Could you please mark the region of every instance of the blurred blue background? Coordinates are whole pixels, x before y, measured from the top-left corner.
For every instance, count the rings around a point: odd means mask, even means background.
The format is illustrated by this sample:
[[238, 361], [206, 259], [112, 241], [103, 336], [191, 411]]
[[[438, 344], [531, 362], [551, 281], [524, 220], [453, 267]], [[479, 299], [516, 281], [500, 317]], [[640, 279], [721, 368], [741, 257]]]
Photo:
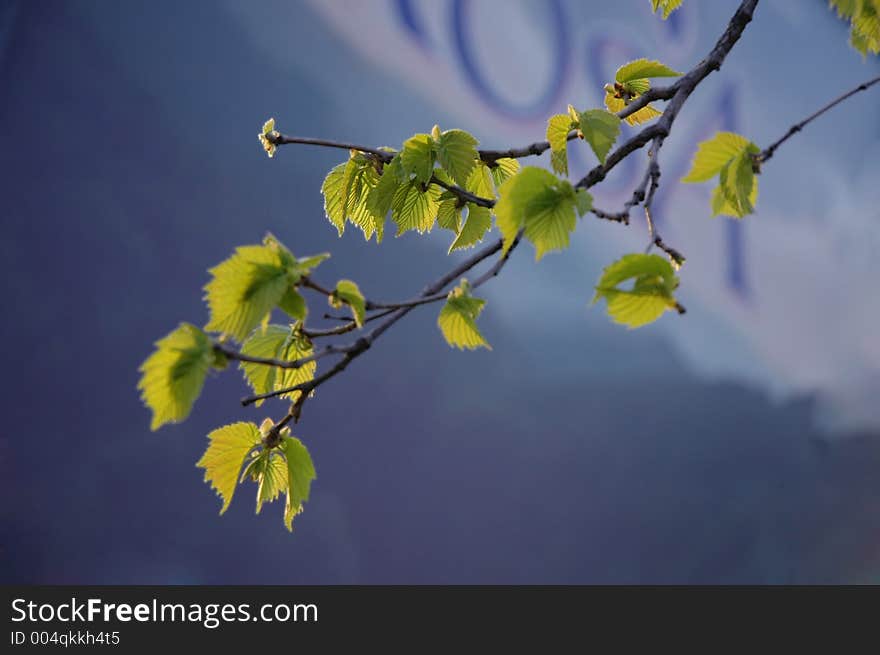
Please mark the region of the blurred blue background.
[[[741, 223], [708, 217], [708, 187], [677, 185], [697, 142], [717, 129], [739, 130], [763, 146], [836, 94], [880, 72], [876, 58], [864, 61], [846, 45], [847, 29], [821, 2], [766, 1], [722, 70], [704, 83], [679, 118], [661, 156], [664, 174], [657, 210], [664, 236], [688, 255], [680, 295], [690, 312], [630, 333], [586, 305], [602, 265], [645, 244], [643, 225], [580, 224], [570, 250], [535, 264], [528, 245], [484, 292], [489, 304], [480, 322], [493, 351], [452, 352], [435, 329], [436, 307], [416, 311], [313, 399], [295, 432], [309, 446], [319, 474], [292, 536], [281, 525], [281, 505], [253, 514], [253, 488], [240, 488], [227, 515], [194, 466], [214, 426], [283, 414], [282, 403], [242, 410], [243, 381], [235, 370], [211, 377], [188, 422], [152, 433], [136, 390], [137, 368], [155, 341], [184, 319], [201, 325], [208, 319], [201, 297], [207, 268], [271, 230], [298, 255], [332, 251], [318, 277], [324, 282], [351, 276], [373, 298], [407, 298], [450, 266], [447, 232], [367, 244], [353, 228], [340, 240], [323, 216], [319, 183], [344, 152], [285, 146], [270, 162], [255, 135], [270, 115], [286, 133], [392, 145], [435, 124], [473, 130], [486, 146], [521, 145], [541, 138], [548, 114], [601, 104], [601, 86], [625, 60], [649, 55], [685, 71], [706, 53], [739, 3], [690, 1], [665, 24], [650, 14], [648, 0], [618, 2], [446, 0], [149, 2], [5, 0], [0, 5], [0, 108], [2, 344], [7, 369], [0, 435], [0, 581], [34, 583], [771, 583], [880, 581], [880, 359], [875, 259], [880, 242], [880, 127], [877, 91], [860, 95], [784, 146], [762, 174], [758, 214]], [[596, 189], [596, 203], [611, 210], [623, 203], [643, 167], [636, 156]], [[592, 166], [591, 154], [574, 144], [573, 179]]]

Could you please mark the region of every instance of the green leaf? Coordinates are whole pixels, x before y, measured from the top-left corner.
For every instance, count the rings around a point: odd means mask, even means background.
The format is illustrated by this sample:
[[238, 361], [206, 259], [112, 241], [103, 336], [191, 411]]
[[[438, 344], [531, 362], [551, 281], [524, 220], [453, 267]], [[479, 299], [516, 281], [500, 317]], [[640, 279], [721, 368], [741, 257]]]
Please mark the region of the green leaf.
[[285, 459], [273, 449], [264, 451], [258, 460], [258, 464], [254, 467], [253, 471], [257, 476], [258, 488], [257, 493], [256, 514], [260, 514], [263, 503], [275, 501], [281, 493], [288, 491], [288, 473]]
[[355, 322], [358, 328], [362, 327], [365, 319], [365, 312], [366, 310], [365, 299], [356, 283], [350, 280], [340, 280], [337, 284], [332, 296], [329, 299], [332, 307], [339, 308], [343, 302], [351, 307]]
[[577, 189], [575, 196], [575, 206], [579, 217], [582, 217], [592, 209], [593, 197], [584, 189]]
[[366, 206], [373, 219], [374, 224], [379, 234], [378, 240], [381, 241], [386, 216], [391, 209], [395, 193], [402, 184], [403, 170], [399, 155], [395, 155], [391, 161], [383, 167], [383, 173], [374, 187], [369, 191], [366, 202]]
[[407, 178], [414, 176], [416, 180], [426, 183], [430, 180], [433, 172], [435, 157], [434, 143], [432, 137], [427, 134], [417, 134], [404, 142], [400, 155], [403, 172]]
[[748, 148], [732, 160], [721, 172], [719, 177], [721, 193], [725, 200], [725, 204], [721, 211], [732, 210], [731, 215], [737, 218], [741, 218], [754, 211], [754, 203], [752, 199], [757, 197], [757, 180], [753, 170], [752, 149]]
[[328, 174], [322, 184], [321, 191], [324, 197], [324, 208], [325, 214], [330, 222], [337, 230], [340, 237], [343, 235], [345, 227], [345, 213], [343, 205], [344, 198], [342, 192], [342, 188], [347, 162], [335, 166]]
[[316, 478], [316, 472], [308, 450], [297, 437], [287, 436], [281, 441], [280, 448], [286, 459], [288, 480], [287, 491], [287, 499], [284, 516], [284, 523], [288, 530], [292, 532], [292, 522], [294, 517], [303, 511], [303, 504], [309, 499], [311, 482]]
[[330, 253], [320, 253], [321, 254], [296, 259], [295, 266], [296, 270], [301, 276], [308, 275], [315, 268], [331, 256]]
[[205, 469], [204, 481], [209, 483], [222, 499], [223, 504], [220, 512], [221, 516], [228, 508], [239, 480], [239, 473], [249, 452], [261, 443], [261, 433], [254, 423], [240, 422], [224, 426], [213, 431], [208, 435], [209, 446], [196, 465]]
[[569, 115], [565, 114], [551, 116], [548, 122], [546, 133], [546, 137], [551, 149], [551, 164], [554, 171], [559, 174], [568, 175], [567, 151], [568, 135], [575, 125]]
[[431, 230], [436, 219], [439, 206], [440, 189], [435, 185], [430, 185], [423, 192], [421, 183], [415, 180], [407, 184], [400, 186], [396, 192], [392, 206], [392, 219], [397, 225], [397, 237], [409, 230], [414, 230], [423, 233]]
[[275, 131], [275, 122], [274, 118], [271, 118], [264, 123], [262, 130], [258, 135], [258, 139], [269, 157], [273, 158], [276, 151], [276, 146], [269, 138]]
[[486, 301], [470, 296], [470, 288], [466, 280], [462, 280], [459, 286], [449, 292], [447, 300], [438, 317], [438, 325], [445, 339], [450, 346], [469, 350], [484, 347], [491, 351], [491, 347], [481, 334], [476, 324], [476, 320], [482, 311]]
[[458, 205], [458, 201], [455, 197], [441, 201], [438, 207], [437, 221], [439, 226], [444, 229], [450, 230], [457, 234], [461, 229], [461, 209]]
[[[622, 66], [616, 71], [615, 80], [622, 84], [644, 79], [658, 77], [677, 77], [683, 74], [674, 70], [658, 61], [642, 58], [629, 62]], [[640, 93], [644, 93], [645, 89]]]
[[[672, 309], [682, 311], [672, 294], [679, 282], [672, 265], [665, 259], [657, 255], [643, 254], [629, 254], [605, 268], [597, 286], [592, 302], [605, 298], [610, 317], [616, 322], [635, 328], [655, 321], [667, 310]], [[630, 281], [634, 284], [629, 288], [620, 288], [622, 284]]]
[[343, 210], [347, 220], [362, 230], [367, 241], [371, 239], [374, 233], [378, 232], [377, 241], [381, 242], [383, 234], [384, 220], [377, 221], [368, 205], [369, 196], [380, 181], [380, 175], [376, 168], [375, 160], [362, 153], [354, 153], [347, 164], [342, 183], [341, 195], [343, 199]]
[[[272, 324], [263, 329], [256, 329], [242, 346], [241, 353], [248, 356], [285, 361], [293, 361], [313, 355], [312, 344], [298, 329], [279, 325]], [[317, 365], [316, 361], [310, 361], [297, 368], [284, 368], [241, 361], [240, 366], [248, 383], [256, 394], [262, 394], [290, 387], [313, 380]], [[300, 394], [299, 390], [279, 397], [295, 400]], [[260, 406], [263, 401], [256, 401], [256, 406]]]
[[255, 245], [238, 247], [232, 256], [210, 270], [213, 279], [204, 287], [211, 318], [205, 329], [221, 332], [241, 341], [258, 325], [281, 300], [289, 287], [299, 279], [295, 260], [288, 250], [274, 240], [262, 246]]
[[754, 156], [759, 154], [761, 149], [741, 135], [728, 132], [719, 132], [710, 139], [699, 144], [690, 171], [681, 181], [686, 182], [703, 182], [719, 175], [719, 185], [713, 192], [711, 203], [713, 215], [723, 214], [739, 218], [753, 212], [758, 192], [758, 182], [754, 168]]
[[476, 147], [478, 143], [477, 139], [467, 132], [459, 129], [452, 129], [442, 133], [436, 143], [437, 158], [440, 166], [448, 172], [458, 185], [462, 186], [466, 184], [469, 177], [479, 156]]
[[585, 139], [589, 144], [600, 162], [604, 165], [607, 154], [620, 133], [620, 119], [615, 115], [605, 110], [599, 109], [592, 109], [580, 113], [579, 128]]
[[491, 169], [483, 161], [478, 161], [474, 167], [465, 185], [465, 189], [480, 197], [487, 198], [494, 198], [496, 194]]
[[536, 260], [540, 260], [548, 251], [563, 249], [569, 245], [569, 234], [576, 226], [575, 206], [576, 200], [575, 191], [569, 182], [561, 180], [548, 171], [535, 167], [524, 167], [521, 172], [504, 183], [499, 190], [500, 198], [494, 209], [504, 241], [503, 251], [507, 253], [519, 229], [524, 228], [524, 235], [536, 246]]
[[651, 0], [652, 8], [653, 13], [657, 13], [658, 9], [662, 11], [662, 16], [663, 20], [666, 20], [670, 14], [681, 6], [683, 0]]
[[850, 45], [865, 57], [870, 52], [874, 54], [880, 53], [880, 0], [831, 0], [830, 5], [836, 9], [838, 16], [850, 21], [851, 30], [850, 37]]
[[490, 170], [495, 183], [496, 187], [500, 187], [504, 182], [518, 173], [521, 167], [519, 161], [513, 158], [502, 158], [494, 161], [495, 167], [490, 166]]
[[142, 374], [137, 387], [141, 392], [141, 400], [152, 410], [151, 430], [156, 430], [164, 424], [182, 421], [189, 415], [193, 404], [200, 394], [208, 371], [214, 362], [212, 342], [202, 330], [188, 323], [182, 323], [179, 327], [155, 343], [156, 349], [141, 365], [139, 370]]
[[690, 171], [680, 181], [689, 183], [704, 182], [719, 174], [724, 167], [747, 148], [751, 144], [749, 140], [741, 135], [730, 132], [717, 132], [713, 137], [700, 143], [694, 157]]
[[487, 232], [491, 227], [491, 218], [489, 209], [469, 203], [467, 220], [449, 249], [449, 253], [456, 250], [470, 248], [474, 246], [482, 240]]
[[302, 295], [293, 287], [288, 287], [284, 294], [278, 302], [278, 307], [290, 316], [295, 319], [304, 321], [307, 316], [308, 310], [306, 302]]

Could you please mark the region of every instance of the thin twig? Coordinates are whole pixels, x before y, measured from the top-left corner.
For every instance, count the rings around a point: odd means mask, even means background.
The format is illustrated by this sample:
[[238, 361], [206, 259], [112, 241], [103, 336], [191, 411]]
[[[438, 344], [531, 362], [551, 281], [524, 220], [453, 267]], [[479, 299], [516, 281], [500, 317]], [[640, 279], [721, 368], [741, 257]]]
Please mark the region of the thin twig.
[[766, 162], [773, 156], [777, 148], [794, 135], [801, 131], [805, 126], [811, 122], [850, 97], [862, 91], [866, 90], [875, 84], [880, 83], [880, 75], [861, 84], [831, 101], [820, 109], [798, 123], [794, 125], [779, 139], [773, 143], [755, 157], [760, 162]]
[[300, 137], [281, 134], [276, 132], [268, 134], [266, 139], [276, 146], [289, 144], [312, 145], [324, 147], [358, 151], [375, 156], [384, 162], [389, 162], [393, 157], [395, 153], [366, 146], [331, 140], [307, 137]]

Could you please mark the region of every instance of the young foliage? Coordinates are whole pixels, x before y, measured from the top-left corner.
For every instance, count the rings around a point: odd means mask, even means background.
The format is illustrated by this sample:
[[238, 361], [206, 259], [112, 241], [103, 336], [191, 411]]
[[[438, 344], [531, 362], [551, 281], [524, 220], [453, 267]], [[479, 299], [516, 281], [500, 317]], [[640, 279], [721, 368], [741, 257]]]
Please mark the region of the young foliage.
[[[595, 288], [596, 291], [592, 301], [593, 305], [601, 299], [606, 299], [608, 313], [614, 322], [625, 325], [632, 329], [648, 324], [656, 320], [667, 310], [681, 310], [672, 293], [680, 283], [671, 264], [665, 259], [657, 255], [645, 254], [628, 254], [605, 268]], [[628, 288], [620, 287], [631, 280], [633, 284]]]
[[241, 341], [258, 325], [267, 319], [272, 309], [278, 305], [299, 319], [305, 318], [305, 303], [294, 288], [302, 277], [329, 255], [321, 255], [297, 260], [287, 248], [271, 235], [266, 236], [263, 245], [239, 246], [233, 255], [210, 270], [213, 279], [204, 287], [211, 317], [205, 329], [222, 333]]
[[850, 35], [850, 44], [865, 57], [869, 53], [876, 54], [880, 53], [880, 0], [830, 0], [829, 5], [835, 9], [839, 17], [850, 21], [851, 30]]
[[287, 496], [284, 514], [284, 523], [288, 531], [292, 531], [292, 522], [294, 517], [303, 511], [303, 504], [309, 499], [311, 483], [316, 477], [316, 472], [310, 454], [300, 440], [287, 434], [283, 438], [279, 448], [284, 455], [287, 468]]
[[655, 14], [659, 9], [662, 13], [662, 19], [666, 20], [670, 14], [681, 6], [683, 0], [651, 0], [652, 10]]
[[462, 279], [459, 286], [449, 292], [447, 300], [438, 317], [438, 325], [444, 337], [449, 345], [463, 350], [470, 350], [482, 347], [491, 350], [491, 347], [480, 332], [476, 324], [476, 320], [482, 311], [486, 301], [470, 295], [470, 287], [466, 279]]
[[546, 133], [546, 138], [550, 145], [551, 153], [551, 165], [553, 169], [557, 174], [568, 175], [567, 151], [568, 137], [571, 130], [575, 128], [576, 124], [568, 114], [559, 114], [549, 118]]
[[[301, 332], [301, 323], [293, 326], [269, 325], [264, 328], [257, 328], [242, 346], [241, 353], [248, 356], [289, 362], [309, 357], [313, 354], [312, 344]], [[262, 394], [290, 387], [313, 380], [317, 365], [315, 361], [307, 362], [297, 368], [281, 368], [242, 361], [239, 366], [243, 371], [245, 378], [255, 394]], [[295, 400], [300, 395], [299, 391], [280, 395]], [[255, 404], [259, 407], [263, 401], [259, 400]]]
[[525, 167], [516, 175], [503, 184], [499, 190], [500, 197], [495, 207], [498, 225], [504, 240], [504, 252], [508, 251], [520, 229], [524, 229], [524, 236], [533, 243], [536, 249], [536, 261], [541, 259], [547, 252], [567, 248], [570, 234], [576, 226], [576, 213], [581, 215], [590, 209], [591, 198], [585, 190], [576, 191], [568, 181], [561, 180], [548, 171], [535, 167]]
[[343, 304], [347, 304], [351, 309], [357, 327], [362, 327], [365, 319], [366, 306], [364, 297], [356, 283], [350, 280], [339, 280], [332, 294], [328, 299], [330, 305], [336, 308], [340, 308]]
[[404, 142], [400, 155], [404, 174], [407, 179], [414, 179], [419, 182], [426, 183], [431, 179], [436, 155], [433, 138], [428, 134], [417, 134]]
[[471, 248], [482, 240], [491, 227], [491, 216], [488, 208], [468, 203], [468, 215], [465, 223], [458, 232], [456, 238], [450, 246], [448, 252], [450, 253], [456, 250]]
[[[680, 73], [657, 61], [642, 58], [627, 63], [617, 70], [614, 84], [605, 84], [605, 105], [610, 112], [616, 113], [622, 110], [631, 102], [650, 89], [650, 78], [659, 77], [678, 77]], [[662, 114], [649, 104], [624, 119], [631, 125], [641, 124]]]
[[179, 327], [155, 343], [156, 349], [140, 366], [141, 377], [138, 384], [142, 400], [153, 412], [150, 430], [156, 430], [164, 424], [182, 421], [189, 415], [193, 404], [200, 394], [208, 371], [215, 361], [212, 342], [205, 333], [194, 325], [182, 323]]
[[278, 135], [275, 131], [275, 122], [274, 118], [271, 118], [264, 123], [262, 130], [258, 135], [258, 139], [266, 152], [269, 158], [274, 157], [276, 150], [276, 145], [269, 139]]
[[578, 123], [579, 133], [589, 144], [600, 163], [604, 164], [607, 155], [620, 133], [620, 119], [614, 114], [602, 109], [591, 109], [580, 113]]
[[[197, 466], [205, 469], [205, 478], [223, 499], [220, 515], [227, 510], [232, 500], [236, 486], [248, 479], [257, 483], [256, 513], [259, 514], [264, 503], [274, 501], [284, 492], [287, 496], [283, 518], [285, 526], [291, 531], [293, 517], [302, 511], [303, 503], [308, 500], [311, 482], [316, 476], [314, 465], [306, 448], [299, 440], [291, 436], [289, 428], [283, 428], [277, 436], [277, 441], [270, 446], [266, 441], [275, 423], [267, 418], [259, 428], [254, 423], [239, 422], [219, 428], [208, 435], [209, 445]], [[244, 465], [250, 454], [250, 461]]]
[[208, 434], [209, 446], [195, 466], [205, 469], [204, 481], [209, 483], [222, 499], [221, 515], [227, 510], [232, 500], [235, 488], [239, 481], [239, 473], [249, 453], [261, 444], [262, 436], [256, 425], [248, 422], [238, 422], [215, 430]]
[[478, 153], [476, 148], [478, 141], [469, 133], [459, 129], [448, 130], [440, 134], [439, 127], [435, 126], [434, 131], [434, 137], [439, 164], [452, 178], [459, 186], [465, 186], [478, 158]]
[[392, 219], [397, 226], [396, 237], [408, 231], [414, 230], [421, 234], [431, 230], [437, 217], [440, 201], [441, 189], [435, 185], [426, 185], [415, 178], [409, 182], [402, 185], [396, 190], [392, 203]]
[[690, 183], [706, 182], [718, 175], [719, 185], [714, 189], [711, 202], [713, 215], [723, 214], [737, 218], [741, 218], [753, 212], [758, 193], [757, 166], [755, 156], [761, 151], [758, 147], [743, 136], [729, 132], [719, 132], [711, 138], [700, 143], [694, 157], [690, 171], [680, 181]]

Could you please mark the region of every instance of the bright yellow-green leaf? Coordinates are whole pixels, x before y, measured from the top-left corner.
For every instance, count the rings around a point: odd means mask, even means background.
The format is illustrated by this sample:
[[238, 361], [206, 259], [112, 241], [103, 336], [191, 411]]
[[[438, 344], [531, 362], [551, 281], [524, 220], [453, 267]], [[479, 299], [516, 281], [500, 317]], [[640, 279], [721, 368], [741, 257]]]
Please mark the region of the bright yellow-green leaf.
[[295, 258], [276, 241], [272, 244], [245, 246], [238, 247], [232, 256], [210, 270], [213, 279], [204, 287], [210, 312], [210, 320], [206, 327], [207, 330], [221, 332], [241, 341], [258, 325], [281, 300], [289, 286], [298, 280]]
[[451, 245], [448, 252], [450, 253], [455, 250], [470, 248], [480, 242], [491, 227], [491, 216], [488, 208], [483, 207], [472, 204], [468, 204], [468, 216], [464, 225]]
[[680, 180], [684, 182], [704, 182], [719, 174], [726, 165], [746, 149], [750, 145], [750, 141], [743, 136], [730, 132], [718, 132], [711, 138], [700, 143], [694, 157], [691, 168], [687, 175]]
[[726, 166], [722, 170], [719, 176], [719, 187], [726, 202], [723, 209], [733, 209], [733, 217], [740, 218], [753, 212], [754, 208], [751, 198], [757, 195], [757, 179], [754, 173], [752, 155], [757, 153], [757, 147], [749, 146]]
[[569, 235], [576, 225], [575, 205], [576, 201], [575, 191], [569, 182], [561, 180], [548, 171], [535, 167], [524, 167], [521, 172], [504, 183], [499, 190], [500, 197], [495, 209], [498, 225], [504, 240], [504, 253], [508, 250], [520, 228], [524, 228], [524, 235], [536, 246], [536, 260], [540, 260], [548, 251], [563, 249], [569, 245]]
[[655, 60], [649, 60], [645, 58], [641, 58], [630, 62], [622, 66], [616, 71], [615, 80], [620, 83], [626, 83], [642, 79], [660, 77], [677, 77], [683, 74]]
[[262, 131], [258, 134], [258, 138], [265, 151], [270, 158], [274, 157], [276, 150], [276, 145], [269, 140], [270, 135], [275, 131], [275, 122], [274, 118], [271, 118], [264, 123]]
[[426, 183], [430, 180], [433, 171], [435, 158], [434, 142], [431, 136], [427, 134], [417, 134], [405, 141], [400, 153], [402, 168], [406, 177], [414, 176], [416, 180]]
[[681, 6], [683, 0], [651, 0], [652, 10], [655, 14], [658, 10], [658, 9], [662, 11], [662, 16], [663, 20], [666, 20], [670, 14]]
[[357, 284], [350, 280], [340, 280], [337, 284], [333, 294], [329, 299], [332, 306], [339, 308], [343, 303], [349, 305], [352, 311], [357, 327], [362, 327], [364, 322], [366, 308], [365, 299]]
[[477, 139], [467, 132], [458, 129], [444, 131], [436, 141], [437, 158], [440, 166], [448, 172], [456, 183], [461, 186], [465, 185], [473, 169], [478, 156], [476, 147], [478, 143]]
[[285, 526], [291, 532], [293, 518], [303, 510], [303, 504], [309, 499], [311, 482], [316, 478], [316, 472], [309, 452], [299, 439], [289, 436], [283, 439], [280, 445], [281, 451], [284, 455], [287, 467], [288, 484], [287, 489], [287, 500], [285, 508], [284, 519]]
[[[723, 188], [720, 184], [713, 189], [711, 200], [712, 216], [720, 215], [724, 215], [736, 218], [741, 218], [738, 208], [733, 206], [727, 199]], [[748, 199], [749, 204], [753, 207], [756, 205], [758, 196], [758, 177], [755, 175]]]
[[[637, 125], [653, 119], [661, 115], [662, 113], [649, 104], [623, 119], [630, 125]], [[616, 114], [624, 109], [627, 103], [621, 98], [616, 97], [614, 93], [606, 91], [605, 100], [605, 104], [609, 112]]]
[[620, 119], [614, 114], [601, 109], [591, 109], [580, 113], [578, 125], [580, 131], [593, 150], [600, 163], [604, 164], [608, 152], [620, 133]]
[[584, 189], [577, 189], [575, 195], [575, 207], [579, 217], [583, 216], [592, 209], [593, 197]]
[[214, 362], [212, 341], [198, 328], [188, 323], [182, 323], [178, 328], [156, 342], [156, 349], [140, 366], [141, 377], [138, 384], [142, 400], [152, 410], [151, 430], [156, 430], [164, 424], [182, 421], [189, 415], [193, 404], [201, 392], [207, 372]]
[[377, 183], [368, 193], [366, 207], [373, 219], [374, 225], [378, 233], [378, 241], [381, 242], [384, 231], [385, 219], [391, 208], [396, 191], [402, 185], [403, 171], [399, 155], [395, 155], [391, 162], [385, 165], [381, 176]]
[[[596, 303], [599, 299], [606, 299], [609, 316], [616, 322], [635, 328], [655, 321], [666, 310], [679, 308], [673, 294], [679, 283], [672, 264], [661, 256], [649, 254], [628, 254], [605, 268], [597, 286], [592, 302]], [[621, 284], [632, 282], [630, 288], [621, 288]]]
[[264, 503], [275, 501], [281, 493], [287, 492], [288, 484], [287, 466], [283, 456], [273, 450], [264, 452], [259, 463], [253, 471], [258, 475], [258, 483], [256, 509], [256, 513], [259, 514]]
[[340, 237], [343, 235], [345, 227], [345, 213], [343, 205], [342, 186], [347, 163], [343, 163], [334, 167], [328, 174], [322, 184], [321, 191], [324, 198], [324, 208], [325, 214], [330, 222], [337, 230]]
[[[241, 350], [242, 354], [255, 357], [285, 361], [293, 361], [311, 356], [313, 352], [311, 342], [296, 329], [279, 325], [269, 325], [264, 329], [256, 329], [243, 345]], [[313, 379], [317, 365], [315, 361], [311, 361], [298, 368], [283, 368], [241, 361], [240, 367], [255, 394], [262, 394], [297, 385]], [[301, 393], [297, 391], [279, 397], [295, 400]], [[264, 401], [257, 401], [257, 407]]]
[[462, 280], [461, 284], [449, 292], [447, 300], [438, 317], [438, 325], [445, 339], [450, 346], [469, 350], [484, 347], [491, 350], [491, 347], [480, 332], [476, 324], [476, 320], [482, 311], [485, 301], [471, 296], [469, 286], [466, 280]]
[[495, 161], [495, 166], [490, 168], [492, 176], [495, 182], [496, 188], [501, 186], [505, 181], [519, 172], [521, 167], [519, 161], [513, 158], [502, 158]]
[[205, 469], [205, 482], [209, 482], [224, 502], [220, 512], [221, 516], [228, 508], [239, 480], [239, 473], [249, 452], [261, 443], [261, 433], [254, 423], [239, 422], [213, 430], [208, 436], [209, 446], [197, 464], [197, 466]]
[[495, 186], [490, 168], [483, 161], [478, 161], [474, 167], [465, 185], [465, 189], [480, 197], [491, 199], [495, 197]]
[[423, 192], [421, 183], [414, 181], [399, 187], [395, 194], [392, 206], [392, 219], [397, 226], [397, 237], [409, 230], [415, 230], [421, 234], [431, 230], [436, 219], [439, 206], [440, 189], [435, 185], [430, 185]]
[[551, 147], [551, 164], [554, 171], [559, 174], [568, 175], [568, 170], [567, 155], [568, 135], [574, 126], [573, 122], [570, 116], [566, 114], [560, 114], [549, 117], [547, 128], [546, 137]]
[[440, 227], [451, 231], [458, 234], [461, 228], [461, 208], [458, 207], [458, 202], [456, 198], [450, 198], [440, 202], [438, 207], [437, 222]]
[[850, 45], [865, 56], [869, 53], [880, 54], [880, 0], [831, 0], [830, 5], [835, 9], [840, 17], [850, 21], [851, 28], [850, 39]]

